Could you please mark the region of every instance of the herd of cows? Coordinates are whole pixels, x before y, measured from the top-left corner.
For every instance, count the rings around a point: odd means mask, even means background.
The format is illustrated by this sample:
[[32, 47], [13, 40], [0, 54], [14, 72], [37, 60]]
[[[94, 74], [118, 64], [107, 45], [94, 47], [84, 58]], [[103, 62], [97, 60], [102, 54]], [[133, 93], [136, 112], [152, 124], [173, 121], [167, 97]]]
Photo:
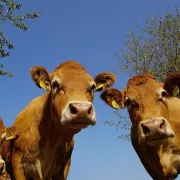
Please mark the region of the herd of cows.
[[131, 143], [145, 169], [154, 180], [171, 180], [176, 178], [180, 171], [180, 100], [178, 97], [180, 85], [180, 73], [172, 73], [168, 75], [164, 83], [157, 81], [154, 76], [147, 74], [142, 74], [131, 77], [128, 81], [127, 85], [122, 92], [115, 88], [110, 87], [116, 82], [116, 77], [113, 73], [107, 72], [100, 73], [94, 78], [91, 77], [81, 64], [75, 61], [67, 61], [60, 64], [54, 71], [50, 73], [42, 66], [31, 67], [30, 72], [32, 79], [38, 87], [47, 91], [44, 94], [32, 100], [18, 115], [15, 120], [13, 125], [9, 127], [5, 127], [2, 120], [0, 120], [0, 180], [66, 180], [67, 178], [71, 163], [71, 157], [74, 146], [74, 135], [78, 133], [83, 129], [96, 124], [96, 116], [93, 104], [94, 93], [97, 91], [101, 92], [100, 98], [109, 106], [116, 109], [127, 108], [132, 123], [131, 132]]

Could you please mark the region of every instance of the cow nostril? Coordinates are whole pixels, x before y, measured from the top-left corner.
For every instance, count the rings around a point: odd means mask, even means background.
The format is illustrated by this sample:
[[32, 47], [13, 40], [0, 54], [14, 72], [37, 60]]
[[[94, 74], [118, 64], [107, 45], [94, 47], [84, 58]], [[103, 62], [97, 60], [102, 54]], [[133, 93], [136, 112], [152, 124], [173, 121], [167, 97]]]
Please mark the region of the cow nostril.
[[76, 107], [74, 107], [71, 103], [70, 105], [70, 110], [71, 114], [77, 114], [77, 110]]
[[90, 108], [88, 110], [88, 114], [89, 116], [92, 112], [92, 106], [90, 106]]
[[148, 127], [142, 124], [142, 128], [143, 132], [145, 135], [149, 133], [150, 131]]

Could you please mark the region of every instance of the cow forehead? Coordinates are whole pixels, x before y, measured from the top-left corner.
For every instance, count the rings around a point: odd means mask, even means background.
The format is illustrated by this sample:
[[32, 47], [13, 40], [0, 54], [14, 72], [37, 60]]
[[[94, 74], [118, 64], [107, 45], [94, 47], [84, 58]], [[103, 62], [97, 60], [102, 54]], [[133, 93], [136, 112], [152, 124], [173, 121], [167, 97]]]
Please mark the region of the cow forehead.
[[132, 85], [133, 87], [133, 85], [138, 86], [139, 85], [146, 84], [148, 81], [155, 80], [155, 77], [150, 74], [140, 74], [135, 76], [134, 76], [130, 78], [128, 82], [128, 86]]
[[52, 79], [59, 79], [59, 83], [60, 82], [69, 86], [73, 84], [81, 84], [79, 83], [89, 84], [93, 82], [93, 79], [84, 68], [82, 65], [77, 62], [73, 61], [68, 61], [66, 62], [61, 64], [54, 70], [53, 74]]
[[127, 87], [125, 93], [126, 91], [126, 96], [135, 96], [137, 98], [143, 97], [143, 99], [148, 96], [150, 95], [151, 96], [163, 90], [163, 84], [155, 80], [154, 76], [153, 76], [149, 74], [144, 74], [142, 75], [138, 75], [131, 78], [130, 79], [128, 82]]
[[81, 64], [75, 61], [67, 61], [62, 63], [54, 70], [56, 71], [61, 70], [61, 71], [65, 70], [63, 71], [69, 70], [74, 71], [78, 70], [81, 71], [85, 71], [87, 74], [87, 72]]

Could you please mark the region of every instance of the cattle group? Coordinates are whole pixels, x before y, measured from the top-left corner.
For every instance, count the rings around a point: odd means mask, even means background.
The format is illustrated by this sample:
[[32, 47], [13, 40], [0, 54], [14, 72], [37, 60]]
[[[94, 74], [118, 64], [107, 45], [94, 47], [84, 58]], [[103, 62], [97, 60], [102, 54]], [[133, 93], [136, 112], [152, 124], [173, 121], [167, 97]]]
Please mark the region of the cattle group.
[[17, 116], [12, 126], [6, 128], [0, 119], [0, 180], [66, 180], [67, 178], [71, 163], [71, 157], [74, 146], [74, 135], [78, 133], [83, 129], [96, 125], [96, 114], [93, 104], [94, 94], [96, 91], [101, 92], [100, 98], [108, 105], [113, 108], [119, 109], [127, 107], [132, 124], [131, 131], [131, 143], [145, 169], [154, 180], [168, 180], [175, 179], [178, 175], [180, 171], [180, 101], [178, 97], [180, 85], [180, 73], [175, 73], [169, 74], [164, 82], [158, 82], [155, 77], [149, 74], [142, 74], [131, 77], [123, 91], [110, 87], [116, 82], [116, 75], [110, 72], [103, 72], [92, 78], [85, 68], [76, 61], [67, 61], [60, 64], [54, 71], [49, 74], [43, 66], [35, 66], [30, 69], [31, 76], [36, 86], [45, 90], [44, 94], [32, 100]]

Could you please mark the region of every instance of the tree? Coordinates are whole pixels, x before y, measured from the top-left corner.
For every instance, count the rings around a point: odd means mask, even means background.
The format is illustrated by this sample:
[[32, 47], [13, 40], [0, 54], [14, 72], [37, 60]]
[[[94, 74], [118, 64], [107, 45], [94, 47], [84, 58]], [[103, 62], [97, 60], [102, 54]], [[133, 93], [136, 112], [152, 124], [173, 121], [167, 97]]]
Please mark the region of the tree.
[[145, 27], [140, 29], [140, 35], [138, 35], [133, 31], [129, 33], [128, 39], [125, 43], [125, 48], [121, 50], [121, 54], [117, 54], [118, 58], [119, 65], [118, 66], [121, 71], [128, 71], [132, 75], [142, 73], [152, 73], [158, 80], [163, 81], [167, 75], [171, 72], [176, 72], [180, 71], [180, 10], [177, 6], [174, 13], [169, 12], [169, 8], [166, 9], [166, 13], [164, 17], [158, 15], [154, 16], [149, 15], [145, 22]]
[[[130, 32], [127, 39], [124, 44], [124, 48], [120, 52], [116, 54], [118, 62], [118, 67], [121, 72], [128, 72], [132, 75], [143, 73], [150, 73], [154, 75], [159, 81], [163, 81], [170, 72], [180, 72], [180, 9], [176, 6], [174, 12], [170, 12], [168, 7], [164, 16], [156, 15], [154, 16], [150, 15], [146, 18], [144, 28], [138, 29], [139, 34], [134, 31]], [[124, 119], [121, 114], [116, 112], [118, 116], [118, 121], [107, 121], [104, 123], [125, 129], [130, 129], [131, 123], [127, 120], [128, 116]], [[128, 140], [128, 134], [122, 135], [119, 137], [123, 137], [125, 136]]]
[[[2, 58], [8, 57], [10, 54], [10, 50], [14, 48], [14, 46], [8, 39], [2, 30], [2, 28], [5, 24], [5, 22], [9, 22], [13, 25], [22, 30], [25, 31], [29, 30], [25, 23], [23, 22], [26, 20], [37, 18], [39, 17], [41, 13], [35, 13], [37, 12], [32, 13], [28, 13], [21, 15], [17, 15], [16, 11], [21, 9], [21, 4], [18, 3], [13, 1], [14, 0], [1, 0], [0, 3], [0, 60], [2, 60]], [[0, 63], [0, 75], [7, 75], [11, 77], [13, 76], [13, 74], [3, 69], [3, 63]]]

